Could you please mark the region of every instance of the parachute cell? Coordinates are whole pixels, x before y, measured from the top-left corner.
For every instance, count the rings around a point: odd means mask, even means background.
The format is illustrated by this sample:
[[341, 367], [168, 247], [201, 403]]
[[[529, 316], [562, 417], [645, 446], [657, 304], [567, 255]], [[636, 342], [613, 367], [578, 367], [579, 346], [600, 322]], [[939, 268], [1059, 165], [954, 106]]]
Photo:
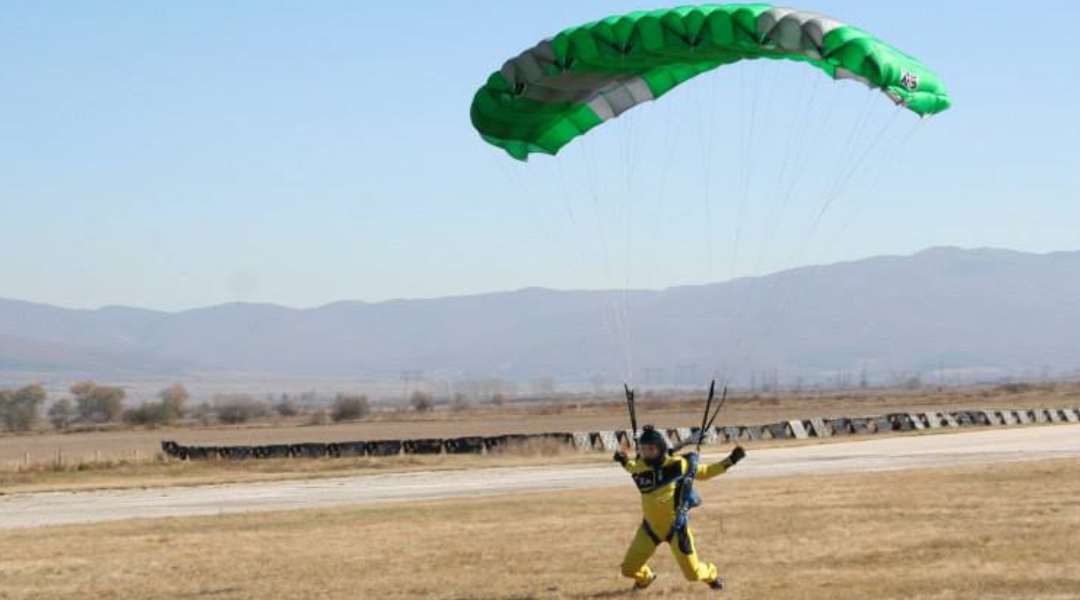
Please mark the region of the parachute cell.
[[532, 153], [554, 154], [578, 136], [640, 104], [658, 98], [695, 76], [742, 60], [763, 58], [795, 60], [810, 63], [836, 79], [855, 79], [881, 91], [898, 104], [922, 116], [943, 112], [951, 102], [940, 79], [919, 61], [861, 29], [818, 14], [762, 4], [710, 5], [635, 12], [570, 28], [507, 61], [475, 95], [471, 109], [472, 123], [485, 140], [523, 161]]

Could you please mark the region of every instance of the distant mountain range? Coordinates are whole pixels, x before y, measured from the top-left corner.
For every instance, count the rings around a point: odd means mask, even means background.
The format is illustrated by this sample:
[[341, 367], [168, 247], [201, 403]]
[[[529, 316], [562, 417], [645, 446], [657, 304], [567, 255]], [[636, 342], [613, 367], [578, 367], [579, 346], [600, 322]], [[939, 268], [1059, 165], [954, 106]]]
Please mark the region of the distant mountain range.
[[1006, 250], [934, 248], [909, 257], [879, 257], [715, 284], [652, 291], [561, 291], [538, 289], [424, 300], [397, 300], [377, 303], [341, 302], [307, 310], [257, 304], [231, 304], [174, 313], [119, 307], [78, 310], [0, 299], [0, 377], [9, 379], [20, 373], [47, 373], [57, 378], [182, 377], [189, 373], [246, 372], [306, 378], [341, 377], [397, 378], [404, 370], [446, 379], [494, 377], [523, 381], [549, 377], [558, 381], [621, 380], [629, 367], [639, 382], [676, 383], [716, 372], [744, 381], [767, 374], [789, 382], [799, 377], [811, 381], [864, 372], [877, 379], [906, 373], [972, 379], [1076, 370], [1080, 365], [1080, 252], [1030, 254]]

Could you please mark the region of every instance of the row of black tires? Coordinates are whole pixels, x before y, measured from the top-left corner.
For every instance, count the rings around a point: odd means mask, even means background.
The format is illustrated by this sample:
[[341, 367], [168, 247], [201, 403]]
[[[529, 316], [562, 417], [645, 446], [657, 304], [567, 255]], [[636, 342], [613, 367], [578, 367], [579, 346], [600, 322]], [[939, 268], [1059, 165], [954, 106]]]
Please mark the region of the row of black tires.
[[[596, 450], [629, 449], [632, 445], [632, 437], [629, 431], [602, 431], [585, 433], [559, 433], [464, 437], [448, 439], [381, 440], [332, 443], [306, 443], [251, 446], [186, 446], [173, 441], [162, 441], [162, 450], [167, 456], [183, 460], [226, 460], [343, 457], [384, 457], [400, 455], [479, 454], [537, 448], [564, 447], [585, 451]], [[780, 439], [902, 432], [924, 429], [1064, 422], [1076, 422], [1080, 417], [1080, 410], [1065, 409], [1025, 410], [1015, 411], [993, 411], [973, 410], [944, 413], [898, 413], [864, 417], [822, 418], [749, 426], [717, 426], [706, 432], [706, 444], [717, 444], [768, 439]], [[696, 438], [698, 427], [667, 430], [668, 437], [674, 443]]]
[[448, 439], [387, 440], [320, 443], [279, 444], [255, 446], [185, 446], [172, 441], [163, 441], [161, 445], [163, 451], [167, 456], [184, 460], [231, 459], [317, 458], [330, 457], [385, 457], [403, 454], [418, 455], [453, 454], [479, 454], [509, 450], [528, 446], [542, 440], [558, 444], [572, 444], [573, 434], [521, 435], [507, 435], [484, 437], [467, 437]]

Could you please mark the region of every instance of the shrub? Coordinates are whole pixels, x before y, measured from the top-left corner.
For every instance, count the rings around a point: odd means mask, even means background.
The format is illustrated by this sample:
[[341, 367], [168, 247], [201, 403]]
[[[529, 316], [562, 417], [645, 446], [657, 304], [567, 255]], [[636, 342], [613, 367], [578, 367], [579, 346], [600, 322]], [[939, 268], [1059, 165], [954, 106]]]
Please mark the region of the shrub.
[[451, 409], [455, 412], [466, 412], [472, 408], [471, 401], [466, 393], [458, 392], [454, 396], [451, 402]]
[[313, 426], [324, 425], [329, 422], [329, 417], [326, 408], [320, 408], [311, 412], [307, 420], [307, 425]]
[[416, 412], [422, 413], [426, 413], [434, 411], [434, 401], [431, 395], [420, 390], [413, 392], [411, 399], [411, 405]]
[[194, 407], [191, 411], [192, 416], [201, 424], [205, 426], [210, 425], [214, 417], [214, 408], [209, 402], [203, 402], [194, 406]]
[[74, 404], [70, 399], [64, 398], [54, 403], [48, 410], [48, 417], [54, 428], [59, 429], [67, 429], [76, 418], [76, 412]]
[[214, 398], [214, 411], [219, 421], [225, 424], [239, 424], [266, 415], [266, 405], [244, 395], [221, 395]]
[[332, 405], [330, 417], [335, 422], [348, 421], [361, 419], [369, 415], [371, 411], [370, 404], [367, 398], [361, 395], [355, 395], [339, 394]]
[[169, 420], [183, 417], [186, 412], [186, 406], [189, 399], [190, 395], [186, 387], [181, 383], [175, 383], [160, 392], [158, 396], [161, 401], [166, 406], [170, 416]]
[[298, 415], [300, 412], [299, 404], [293, 399], [285, 396], [281, 401], [276, 404], [274, 408], [279, 415], [285, 417], [290, 417]]
[[41, 385], [35, 384], [18, 389], [0, 391], [0, 416], [6, 428], [11, 431], [28, 431], [34, 428], [40, 418], [40, 408], [47, 398], [47, 394]]
[[123, 417], [124, 422], [132, 425], [153, 426], [158, 426], [168, 424], [176, 418], [175, 410], [175, 406], [165, 401], [146, 403], [136, 408], [130, 409], [124, 412]]
[[107, 423], [119, 419], [123, 412], [124, 390], [118, 387], [106, 386], [100, 386], [93, 382], [87, 381], [73, 385], [70, 392], [75, 396], [76, 409], [80, 420], [93, 423]]

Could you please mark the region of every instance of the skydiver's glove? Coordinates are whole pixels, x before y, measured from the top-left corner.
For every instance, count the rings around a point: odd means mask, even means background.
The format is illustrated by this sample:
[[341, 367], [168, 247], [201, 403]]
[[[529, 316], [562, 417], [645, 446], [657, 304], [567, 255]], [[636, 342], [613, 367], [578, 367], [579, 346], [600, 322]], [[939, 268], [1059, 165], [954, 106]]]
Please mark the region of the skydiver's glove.
[[741, 446], [737, 446], [731, 453], [728, 458], [728, 459], [733, 466], [745, 458], [746, 454], [745, 450]]
[[626, 467], [628, 461], [628, 457], [626, 453], [621, 451], [619, 451], [614, 453], [613, 460]]

